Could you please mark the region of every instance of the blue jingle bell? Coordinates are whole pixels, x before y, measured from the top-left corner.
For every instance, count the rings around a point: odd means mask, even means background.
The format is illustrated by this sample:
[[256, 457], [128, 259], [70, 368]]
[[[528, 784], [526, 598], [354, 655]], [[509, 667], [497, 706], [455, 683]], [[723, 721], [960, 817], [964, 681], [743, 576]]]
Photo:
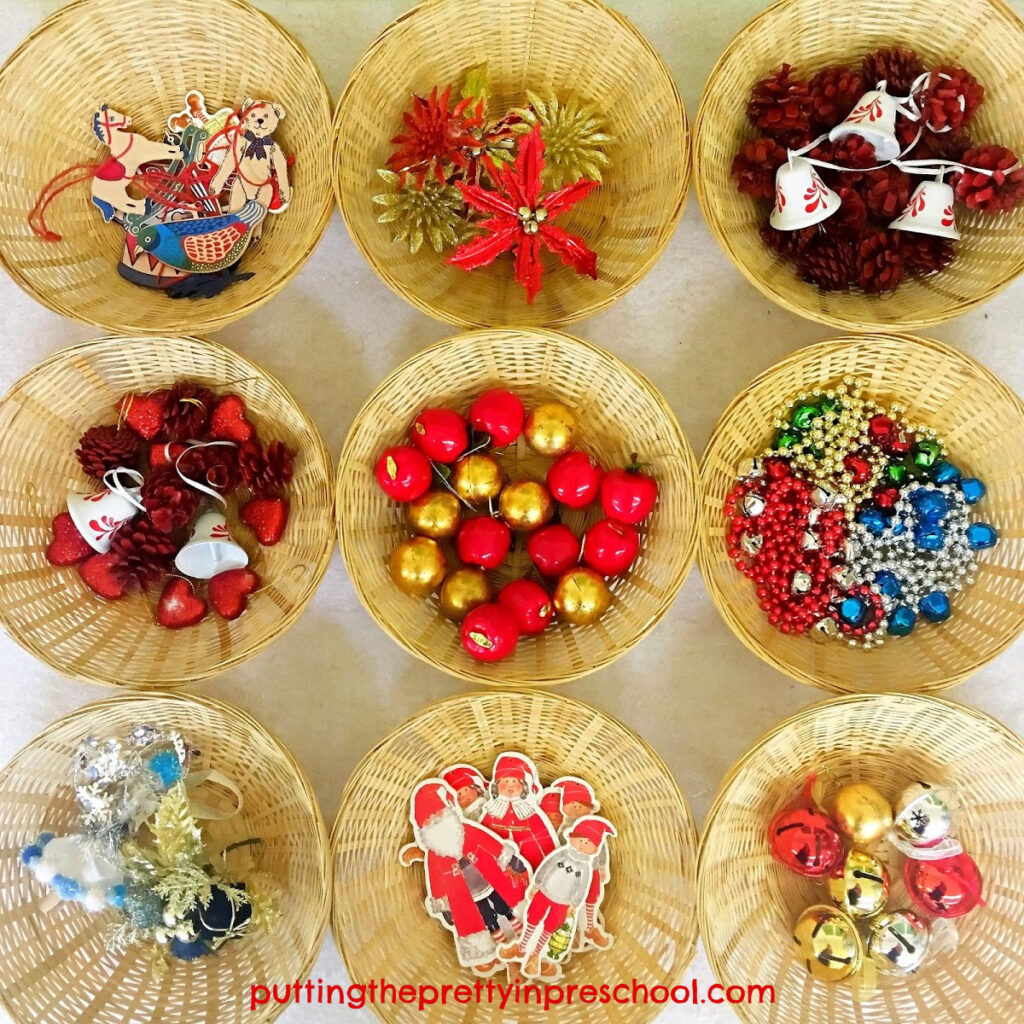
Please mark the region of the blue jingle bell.
[[896, 574], [889, 570], [881, 570], [875, 573], [874, 582], [879, 588], [880, 593], [887, 597], [895, 599], [902, 595], [902, 585]]
[[891, 635], [900, 637], [909, 635], [913, 630], [916, 623], [916, 614], [909, 606], [903, 605], [896, 608], [890, 615], [888, 621], [888, 631]]
[[986, 487], [982, 481], [976, 478], [964, 478], [960, 483], [960, 489], [966, 503], [972, 505], [978, 502], [986, 494]]
[[871, 505], [859, 511], [856, 516], [857, 521], [865, 527], [869, 533], [875, 536], [881, 535], [884, 531], [887, 525], [887, 520], [881, 509], [873, 505]]
[[919, 488], [911, 493], [910, 500], [916, 511], [918, 518], [926, 522], [939, 522], [948, 514], [949, 504], [944, 494], [940, 491], [923, 488]]
[[917, 548], [927, 551], [941, 551], [945, 542], [945, 535], [941, 527], [932, 522], [925, 521], [917, 524], [914, 529], [914, 543]]
[[952, 464], [944, 460], [937, 462], [929, 469], [929, 478], [937, 485], [953, 484], [960, 480], [961, 476], [960, 470]]
[[966, 529], [966, 539], [971, 550], [983, 550], [993, 547], [998, 539], [998, 533], [990, 524], [982, 522], [972, 522]]
[[895, 537], [902, 535], [907, 531], [908, 527], [906, 521], [900, 518], [896, 518], [892, 524], [890, 531], [892, 536]]
[[949, 598], [945, 592], [936, 590], [926, 595], [919, 603], [919, 612], [929, 621], [937, 623], [947, 620], [951, 614], [951, 606]]
[[855, 596], [849, 596], [844, 598], [839, 606], [839, 616], [842, 622], [852, 627], [856, 627], [862, 624], [868, 614], [868, 604], [862, 598]]

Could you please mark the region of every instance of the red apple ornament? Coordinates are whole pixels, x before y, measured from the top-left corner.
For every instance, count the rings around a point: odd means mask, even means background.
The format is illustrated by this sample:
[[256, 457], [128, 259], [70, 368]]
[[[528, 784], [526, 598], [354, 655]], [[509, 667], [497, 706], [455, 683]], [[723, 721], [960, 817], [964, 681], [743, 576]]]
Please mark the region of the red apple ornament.
[[515, 616], [520, 632], [527, 635], [534, 635], [543, 632], [554, 618], [554, 608], [550, 595], [538, 584], [528, 579], [518, 579], [507, 584], [498, 595], [498, 603], [511, 612]]
[[603, 519], [589, 528], [584, 536], [582, 547], [582, 562], [603, 576], [613, 576], [625, 572], [633, 564], [640, 550], [640, 536], [632, 526], [610, 519]]
[[504, 561], [511, 544], [511, 532], [505, 523], [488, 516], [480, 516], [463, 522], [456, 537], [456, 546], [459, 557], [465, 564], [476, 566], [486, 569], [494, 569]]
[[488, 603], [471, 610], [463, 621], [461, 629], [461, 638], [464, 649], [471, 655], [481, 661], [494, 662], [502, 660], [513, 653], [517, 644], [519, 631], [515, 615], [508, 609], [496, 603]]
[[547, 484], [553, 496], [560, 502], [570, 508], [583, 509], [598, 498], [604, 474], [604, 470], [593, 456], [581, 451], [571, 451], [557, 459], [549, 469], [547, 475]]
[[469, 411], [469, 421], [476, 430], [489, 434], [493, 447], [503, 447], [517, 440], [522, 432], [525, 416], [525, 410], [522, 402], [513, 392], [503, 389], [492, 389], [481, 394], [472, 404]]
[[792, 871], [807, 877], [821, 877], [827, 875], [844, 859], [844, 849], [842, 839], [836, 826], [829, 817], [815, 806], [811, 793], [815, 780], [813, 776], [808, 779], [800, 801], [778, 813], [769, 825], [768, 834], [772, 855]]
[[469, 444], [466, 420], [457, 412], [449, 408], [438, 407], [424, 409], [413, 422], [409, 431], [410, 438], [417, 448], [430, 459], [445, 463], [452, 462], [464, 453]]
[[533, 533], [527, 542], [527, 553], [541, 574], [547, 577], [558, 577], [578, 563], [580, 556], [580, 539], [564, 524], [553, 524], [545, 527]]
[[904, 881], [911, 899], [924, 911], [943, 918], [958, 918], [967, 914], [982, 902], [982, 876], [972, 857], [964, 851], [957, 855], [937, 860], [918, 860], [908, 857], [904, 865]]
[[629, 467], [612, 470], [605, 475], [601, 487], [601, 500], [605, 515], [622, 523], [637, 524], [646, 518], [654, 508], [658, 493], [658, 483], [651, 475], [641, 472], [635, 461]]
[[386, 449], [375, 464], [375, 476], [380, 487], [388, 496], [397, 501], [404, 502], [415, 500], [429, 489], [432, 476], [432, 470], [429, 459], [419, 450], [410, 446], [397, 446]]

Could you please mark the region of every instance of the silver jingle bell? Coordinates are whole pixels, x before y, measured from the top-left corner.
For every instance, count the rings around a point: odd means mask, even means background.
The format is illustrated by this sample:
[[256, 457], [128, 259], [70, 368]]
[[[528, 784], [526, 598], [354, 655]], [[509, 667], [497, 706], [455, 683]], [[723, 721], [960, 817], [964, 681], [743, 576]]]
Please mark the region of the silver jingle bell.
[[804, 571], [796, 571], [793, 575], [791, 585], [791, 592], [796, 595], [805, 594], [810, 590], [813, 582], [811, 575]]
[[764, 511], [765, 503], [764, 499], [758, 494], [752, 492], [745, 495], [742, 502], [742, 511], [745, 516], [751, 518], [759, 516]]
[[919, 969], [926, 958], [930, 942], [931, 930], [928, 922], [910, 910], [898, 910], [882, 914], [871, 922], [867, 947], [869, 955], [879, 971], [888, 974], [904, 975], [913, 973]]
[[756, 457], [749, 457], [741, 460], [737, 468], [737, 478], [744, 479], [761, 476], [763, 473], [763, 465], [761, 459]]
[[839, 627], [835, 620], [829, 617], [826, 617], [819, 620], [813, 625], [811, 634], [813, 639], [818, 642], [823, 642], [834, 639], [839, 636]]
[[895, 806], [894, 822], [896, 830], [901, 837], [914, 845], [929, 846], [949, 836], [953, 824], [951, 796], [947, 791], [922, 782], [916, 782], [906, 787], [897, 800]]
[[805, 530], [803, 535], [801, 545], [803, 550], [818, 550], [820, 547], [818, 540], [814, 533], [809, 530]]
[[756, 556], [760, 551], [763, 545], [763, 536], [755, 534], [744, 534], [741, 540], [741, 546], [745, 553], [752, 556]]

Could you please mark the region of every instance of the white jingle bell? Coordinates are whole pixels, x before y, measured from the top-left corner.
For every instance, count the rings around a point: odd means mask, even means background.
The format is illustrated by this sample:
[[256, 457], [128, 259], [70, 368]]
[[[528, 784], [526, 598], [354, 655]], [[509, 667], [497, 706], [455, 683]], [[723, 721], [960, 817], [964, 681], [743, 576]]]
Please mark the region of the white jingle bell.
[[771, 226], [778, 230], [789, 231], [799, 230], [819, 223], [835, 213], [841, 205], [841, 198], [823, 182], [811, 161], [803, 157], [792, 157], [780, 166], [776, 174], [775, 190], [776, 194], [775, 204], [769, 219]]
[[884, 81], [879, 88], [865, 93], [844, 121], [829, 131], [829, 141], [836, 142], [853, 135], [859, 136], [874, 146], [876, 158], [879, 164], [894, 160], [901, 154], [901, 145], [895, 133], [895, 123], [897, 111], [897, 101], [886, 91]]
[[[97, 553], [105, 553], [110, 550], [113, 536], [122, 525], [132, 519], [144, 507], [141, 501], [142, 474], [130, 469], [120, 468], [109, 471], [102, 479], [108, 488], [92, 494], [82, 494], [72, 491], [67, 493], [67, 507], [72, 520], [82, 536]], [[120, 478], [127, 478], [138, 486], [125, 487]]]
[[925, 234], [952, 240], [959, 240], [961, 236], [955, 224], [954, 207], [954, 190], [950, 185], [942, 181], [924, 181], [917, 187], [904, 211], [888, 225], [890, 229]]
[[180, 573], [195, 579], [209, 579], [223, 572], [247, 567], [249, 559], [246, 551], [232, 539], [224, 515], [211, 509], [201, 515], [196, 522], [191, 539], [180, 550], [175, 559], [175, 566]]

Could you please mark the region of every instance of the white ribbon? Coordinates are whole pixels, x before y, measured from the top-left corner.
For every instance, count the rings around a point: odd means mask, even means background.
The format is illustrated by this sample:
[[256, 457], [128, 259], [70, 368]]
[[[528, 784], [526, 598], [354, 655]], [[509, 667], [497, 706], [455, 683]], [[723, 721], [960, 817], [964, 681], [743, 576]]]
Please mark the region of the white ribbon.
[[144, 504], [133, 494], [131, 489], [125, 488], [118, 478], [122, 475], [134, 481], [136, 485], [135, 491], [144, 483], [144, 478], [141, 473], [133, 469], [120, 467], [109, 470], [104, 474], [102, 481], [109, 491], [117, 494], [134, 507], [141, 511], [146, 512]]
[[178, 456], [174, 463], [174, 467], [181, 480], [189, 486], [198, 491], [217, 500], [222, 506], [227, 507], [227, 500], [219, 491], [205, 483], [194, 480], [180, 470], [180, 461], [193, 450], [210, 447], [219, 446], [237, 447], [235, 442], [216, 440], [208, 442], [190, 442], [190, 446]]

